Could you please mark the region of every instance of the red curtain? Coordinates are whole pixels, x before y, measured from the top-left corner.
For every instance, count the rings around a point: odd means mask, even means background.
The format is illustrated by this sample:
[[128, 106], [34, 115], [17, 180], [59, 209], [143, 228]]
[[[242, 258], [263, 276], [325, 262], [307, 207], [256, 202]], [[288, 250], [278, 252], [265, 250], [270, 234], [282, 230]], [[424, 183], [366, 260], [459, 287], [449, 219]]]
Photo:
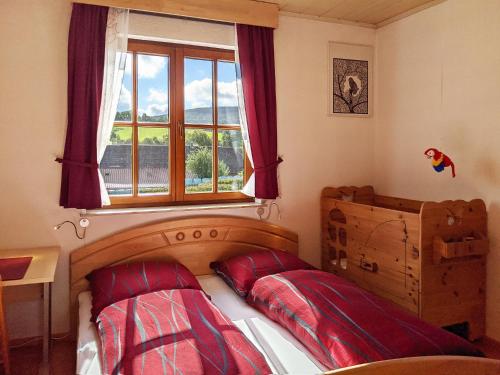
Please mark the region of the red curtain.
[[236, 30], [242, 83], [250, 144], [254, 163], [255, 179], [255, 198], [270, 199], [275, 199], [278, 195], [277, 166], [282, 161], [277, 155], [277, 126], [276, 103], [275, 74], [273, 28], [237, 24]]
[[56, 160], [62, 163], [62, 176], [60, 198], [60, 205], [69, 208], [89, 209], [101, 207], [101, 197], [99, 185], [96, 142], [102, 91], [105, 51], [105, 42], [108, 8], [97, 6], [78, 4], [73, 4], [68, 44], [68, 118], [64, 157]]

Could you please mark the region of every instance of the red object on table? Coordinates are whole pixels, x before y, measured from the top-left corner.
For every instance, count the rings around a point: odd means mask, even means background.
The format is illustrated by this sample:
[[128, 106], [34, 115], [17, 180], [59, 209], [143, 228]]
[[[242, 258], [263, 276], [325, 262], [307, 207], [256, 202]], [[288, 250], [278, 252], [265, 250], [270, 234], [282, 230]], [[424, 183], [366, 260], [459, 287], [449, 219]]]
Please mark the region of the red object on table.
[[2, 281], [15, 280], [22, 279], [24, 276], [31, 262], [33, 257], [15, 257], [13, 258], [0, 258], [0, 273]]

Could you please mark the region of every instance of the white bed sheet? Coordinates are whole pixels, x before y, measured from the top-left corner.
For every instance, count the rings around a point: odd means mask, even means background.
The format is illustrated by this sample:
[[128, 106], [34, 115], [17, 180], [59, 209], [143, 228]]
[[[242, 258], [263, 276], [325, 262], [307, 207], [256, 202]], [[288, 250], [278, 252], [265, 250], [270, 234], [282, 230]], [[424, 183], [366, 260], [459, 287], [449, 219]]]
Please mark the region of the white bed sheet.
[[[202, 287], [211, 297], [214, 304], [231, 319], [264, 355], [274, 373], [305, 374], [317, 374], [327, 370], [313, 358], [304, 346], [287, 331], [276, 323], [272, 321], [256, 310], [249, 306], [238, 296], [218, 277], [213, 275], [197, 277]], [[98, 334], [94, 325], [90, 322], [91, 312], [91, 295], [89, 291], [79, 294], [79, 320], [77, 350], [77, 375], [102, 375], [99, 357], [100, 344]], [[274, 354], [272, 360], [262, 346], [266, 346], [269, 352], [269, 346]], [[257, 331], [258, 337], [253, 333]]]

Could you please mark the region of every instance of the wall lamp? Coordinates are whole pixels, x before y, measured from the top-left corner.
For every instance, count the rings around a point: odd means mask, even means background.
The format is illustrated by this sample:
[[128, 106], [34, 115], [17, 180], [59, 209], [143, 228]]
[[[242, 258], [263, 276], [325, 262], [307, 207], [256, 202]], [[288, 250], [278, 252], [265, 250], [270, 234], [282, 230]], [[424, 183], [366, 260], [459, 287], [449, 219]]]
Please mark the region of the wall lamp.
[[75, 234], [78, 239], [82, 240], [84, 239], [86, 234], [86, 230], [90, 223], [89, 219], [85, 218], [81, 218], [79, 221], [79, 226], [84, 229], [83, 230], [81, 236], [79, 233], [76, 224], [71, 221], [67, 220], [60, 223], [55, 226], [54, 225], [54, 230], [58, 230], [67, 223], [71, 224], [74, 228]]
[[[258, 207], [256, 212], [259, 217], [260, 220], [267, 220], [270, 218], [272, 211], [273, 206], [277, 206], [276, 207], [278, 215], [278, 220], [281, 220], [281, 213], [280, 208], [277, 202], [273, 201], [269, 204], [265, 204], [267, 205], [263, 206]], [[264, 218], [265, 208], [267, 206], [268, 212], [266, 216]]]

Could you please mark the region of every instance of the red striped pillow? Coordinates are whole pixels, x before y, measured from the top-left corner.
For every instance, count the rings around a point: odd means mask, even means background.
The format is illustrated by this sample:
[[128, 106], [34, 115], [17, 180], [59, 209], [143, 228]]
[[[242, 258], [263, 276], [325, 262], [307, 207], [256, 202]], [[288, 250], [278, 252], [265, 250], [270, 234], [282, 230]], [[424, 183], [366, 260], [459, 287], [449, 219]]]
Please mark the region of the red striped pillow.
[[138, 262], [136, 263], [122, 264], [95, 270], [86, 277], [90, 282], [92, 297], [92, 321], [95, 321], [101, 310], [114, 303], [121, 300], [137, 296], [141, 294], [167, 289], [197, 289], [202, 290], [202, 288], [193, 274], [184, 266], [178, 263], [156, 262]]
[[210, 266], [239, 296], [246, 297], [257, 279], [269, 275], [293, 270], [304, 269], [314, 269], [316, 268], [294, 255], [283, 251], [282, 250], [267, 250], [257, 251], [242, 255], [236, 256], [224, 261], [212, 262]]

